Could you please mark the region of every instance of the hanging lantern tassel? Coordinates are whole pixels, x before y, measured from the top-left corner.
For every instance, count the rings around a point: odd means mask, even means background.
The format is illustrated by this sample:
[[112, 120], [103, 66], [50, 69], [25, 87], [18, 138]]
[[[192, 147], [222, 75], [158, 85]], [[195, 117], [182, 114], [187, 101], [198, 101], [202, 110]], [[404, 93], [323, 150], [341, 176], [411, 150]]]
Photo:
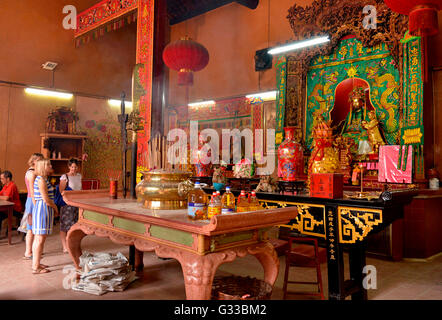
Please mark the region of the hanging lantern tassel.
[[422, 4], [415, 7], [410, 11], [409, 16], [409, 30], [412, 35], [426, 36], [430, 36], [438, 34], [438, 16], [437, 12], [438, 8], [437, 5], [426, 4]]
[[184, 69], [180, 69], [178, 75], [178, 85], [182, 86], [185, 85], [192, 85], [193, 83], [193, 75], [192, 70], [183, 68]]

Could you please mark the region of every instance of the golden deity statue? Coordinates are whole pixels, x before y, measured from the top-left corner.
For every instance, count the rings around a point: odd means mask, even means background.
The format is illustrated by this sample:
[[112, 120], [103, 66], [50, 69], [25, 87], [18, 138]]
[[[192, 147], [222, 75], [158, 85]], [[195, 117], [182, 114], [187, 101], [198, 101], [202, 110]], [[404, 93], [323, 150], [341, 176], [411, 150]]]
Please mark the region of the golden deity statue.
[[[360, 140], [367, 140], [367, 133], [366, 129], [362, 126], [362, 122], [366, 120], [367, 113], [366, 108], [366, 104], [365, 93], [364, 88], [360, 87], [355, 87], [349, 95], [350, 110], [344, 122], [341, 132], [341, 136], [350, 138], [354, 140], [356, 148]], [[352, 148], [352, 153], [356, 153], [357, 149], [353, 149]]]
[[379, 146], [384, 145], [385, 145], [385, 142], [382, 136], [379, 126], [379, 121], [377, 120], [376, 113], [373, 109], [368, 113], [368, 117], [370, 121], [362, 121], [362, 126], [367, 130], [369, 142], [372, 147], [373, 151], [373, 153], [377, 154], [379, 150]]
[[317, 173], [334, 173], [339, 172], [340, 167], [339, 150], [333, 146], [334, 137], [332, 132], [331, 121], [325, 121], [323, 115], [318, 115], [316, 119], [316, 125], [313, 131], [313, 149], [308, 162], [308, 173], [307, 188], [310, 188], [311, 175]]
[[325, 121], [323, 116], [319, 115], [317, 118], [317, 124], [313, 132], [313, 148], [312, 153], [309, 160], [309, 173], [331, 173], [338, 172], [340, 165], [339, 156], [339, 152], [333, 145], [334, 138], [332, 132], [331, 121]]

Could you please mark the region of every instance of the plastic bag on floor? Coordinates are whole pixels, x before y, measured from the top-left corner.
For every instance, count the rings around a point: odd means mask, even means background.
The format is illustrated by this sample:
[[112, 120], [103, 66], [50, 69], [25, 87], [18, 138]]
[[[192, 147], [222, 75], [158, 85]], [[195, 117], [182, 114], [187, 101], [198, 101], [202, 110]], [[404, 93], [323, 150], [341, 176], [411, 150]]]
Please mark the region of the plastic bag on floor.
[[27, 221], [29, 214], [30, 213], [24, 213], [24, 214], [21, 220], [20, 225], [17, 230], [20, 232], [25, 233], [27, 233], [28, 229], [27, 228]]
[[91, 283], [87, 283], [80, 281], [81, 282], [73, 283], [72, 285], [72, 289], [76, 291], [79, 291], [88, 293], [96, 295], [102, 295], [106, 293], [107, 291], [105, 286], [100, 286], [99, 284]]
[[115, 255], [108, 253], [97, 253], [93, 254], [86, 252], [80, 257], [80, 267], [83, 267], [85, 272], [88, 272], [95, 269], [105, 268], [109, 268], [114, 269], [123, 267], [128, 264], [128, 260], [123, 254], [119, 253]]
[[131, 268], [126, 257], [120, 253], [115, 254], [105, 253], [97, 253], [93, 254], [85, 251], [80, 258], [80, 267], [82, 267], [82, 271], [78, 271], [79, 276], [79, 280], [72, 284], [72, 289], [75, 290], [97, 295], [101, 295], [110, 291], [123, 291], [132, 282], [137, 279], [135, 272]]

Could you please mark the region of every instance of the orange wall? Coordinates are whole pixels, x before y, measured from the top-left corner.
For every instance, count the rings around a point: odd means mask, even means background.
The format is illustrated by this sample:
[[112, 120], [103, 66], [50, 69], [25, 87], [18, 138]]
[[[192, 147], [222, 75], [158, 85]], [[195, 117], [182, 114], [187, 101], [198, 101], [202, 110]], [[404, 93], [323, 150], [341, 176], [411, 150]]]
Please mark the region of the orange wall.
[[[45, 132], [46, 119], [49, 111], [59, 106], [71, 107], [79, 113], [78, 129], [85, 129], [87, 120], [94, 120], [97, 124], [106, 126], [106, 130], [98, 130], [102, 127], [96, 126], [87, 131], [89, 139], [97, 139], [104, 135], [119, 136], [119, 126], [117, 120], [118, 108], [110, 107], [105, 99], [76, 96], [70, 100], [66, 100], [38, 97], [26, 94], [23, 87], [0, 84], [0, 170], [10, 170], [13, 174], [13, 179], [21, 190], [25, 190], [24, 175], [28, 167], [27, 162], [31, 154], [35, 152], [40, 152], [40, 134]], [[85, 178], [97, 178], [98, 174], [93, 170], [99, 166], [111, 168], [120, 166], [120, 159], [112, 154], [105, 153], [115, 146], [118, 150], [119, 143], [107, 144], [102, 143], [99, 149], [91, 151], [94, 153], [99, 152], [107, 157], [101, 161], [96, 161], [95, 153], [90, 155], [90, 161], [84, 164]], [[87, 175], [93, 171], [93, 176]]]
[[135, 63], [136, 39], [136, 22], [119, 30], [106, 34], [101, 39], [91, 39], [91, 42], [76, 49], [73, 38], [74, 30], [64, 30], [62, 23], [65, 16], [62, 11], [65, 5], [74, 5], [79, 13], [98, 2], [98, 0], [0, 0], [0, 41], [1, 45], [0, 54], [0, 80], [22, 83], [29, 85], [48, 87], [52, 84], [52, 72], [42, 69], [41, 65], [48, 60], [60, 63], [55, 72], [55, 88], [104, 96], [119, 97], [122, 90], [131, 93], [131, 77], [132, 69]]
[[0, 155], [0, 168], [10, 170], [13, 174], [13, 178], [20, 189], [24, 189], [24, 174], [27, 168], [27, 161], [32, 153], [36, 152], [40, 152], [40, 134], [44, 132], [46, 118], [49, 111], [59, 105], [71, 107], [75, 105], [75, 98], [69, 101], [65, 101], [43, 98], [37, 98], [26, 94], [23, 87], [14, 86], [0, 85], [0, 112], [2, 116], [0, 125], [2, 129], [0, 132], [0, 138], [2, 151]]
[[[87, 44], [75, 49], [73, 30], [65, 30], [62, 25], [65, 16], [62, 12], [64, 5], [75, 5], [78, 13], [98, 2], [98, 0], [0, 0], [0, 81], [19, 83], [36, 86], [50, 87], [52, 83], [52, 72], [44, 70], [40, 66], [47, 61], [53, 61], [59, 63], [55, 73], [55, 88], [79, 93], [118, 98], [123, 89], [130, 98], [132, 69], [135, 63], [136, 37], [136, 23], [106, 34], [98, 39], [93, 39]], [[44, 133], [46, 120], [49, 111], [59, 106], [74, 107], [80, 117], [80, 125], [90, 118], [101, 122], [108, 112], [110, 108], [105, 99], [76, 96], [70, 101], [36, 97], [25, 94], [24, 87], [0, 83], [0, 170], [11, 170], [20, 190], [24, 189], [24, 174], [27, 168], [26, 162], [31, 154], [40, 151], [40, 134]]]

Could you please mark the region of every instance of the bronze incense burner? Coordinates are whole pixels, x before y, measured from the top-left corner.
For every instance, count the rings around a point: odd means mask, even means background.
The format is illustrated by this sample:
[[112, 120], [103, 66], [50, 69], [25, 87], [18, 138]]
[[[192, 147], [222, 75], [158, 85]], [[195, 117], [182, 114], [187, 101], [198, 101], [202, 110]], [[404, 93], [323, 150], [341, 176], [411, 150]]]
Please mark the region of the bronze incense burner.
[[187, 192], [193, 188], [193, 184], [189, 179], [193, 173], [184, 171], [171, 172], [163, 170], [154, 170], [152, 171], [146, 171], [142, 172], [144, 179], [136, 185], [136, 194], [138, 202], [141, 202], [144, 207], [148, 209], [166, 210], [187, 209]]

